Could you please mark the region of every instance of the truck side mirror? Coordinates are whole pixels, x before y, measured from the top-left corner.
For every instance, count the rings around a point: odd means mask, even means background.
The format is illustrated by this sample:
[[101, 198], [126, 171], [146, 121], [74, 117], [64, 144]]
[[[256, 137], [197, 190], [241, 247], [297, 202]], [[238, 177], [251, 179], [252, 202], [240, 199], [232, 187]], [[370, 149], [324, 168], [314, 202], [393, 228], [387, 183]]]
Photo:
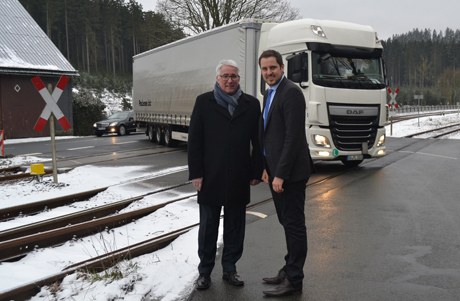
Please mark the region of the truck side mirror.
[[287, 57], [288, 67], [288, 79], [289, 79], [296, 83], [300, 83], [308, 81], [308, 55], [304, 53], [301, 54], [293, 55]]
[[384, 82], [387, 88], [388, 86], [389, 88], [389, 82], [387, 74], [387, 68], [386, 61], [382, 58], [383, 73], [384, 75]]
[[292, 79], [290, 79], [294, 82], [298, 83], [302, 82], [302, 74], [299, 72], [292, 74]]

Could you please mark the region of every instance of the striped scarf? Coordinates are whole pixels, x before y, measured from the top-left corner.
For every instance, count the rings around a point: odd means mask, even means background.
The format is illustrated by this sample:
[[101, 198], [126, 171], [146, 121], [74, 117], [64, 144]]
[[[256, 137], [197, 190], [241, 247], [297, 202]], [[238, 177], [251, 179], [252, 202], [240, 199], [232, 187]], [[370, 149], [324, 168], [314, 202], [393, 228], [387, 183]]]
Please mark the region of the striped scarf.
[[232, 117], [235, 110], [238, 105], [238, 101], [241, 95], [242, 95], [242, 91], [239, 84], [237, 90], [234, 95], [229, 95], [222, 90], [217, 82], [216, 81], [214, 88], [214, 96], [218, 104], [223, 107], [228, 109], [229, 112]]

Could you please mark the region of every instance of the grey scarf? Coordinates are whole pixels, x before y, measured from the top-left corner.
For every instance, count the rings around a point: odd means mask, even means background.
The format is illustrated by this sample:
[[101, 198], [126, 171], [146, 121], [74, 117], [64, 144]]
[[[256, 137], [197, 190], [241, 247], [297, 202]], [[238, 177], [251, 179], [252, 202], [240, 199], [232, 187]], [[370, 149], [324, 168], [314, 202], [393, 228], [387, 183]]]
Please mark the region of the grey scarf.
[[223, 107], [228, 109], [229, 112], [232, 117], [235, 110], [238, 105], [238, 101], [241, 95], [242, 95], [242, 91], [239, 84], [237, 90], [234, 95], [229, 95], [222, 90], [217, 82], [216, 81], [214, 88], [214, 96], [218, 104]]

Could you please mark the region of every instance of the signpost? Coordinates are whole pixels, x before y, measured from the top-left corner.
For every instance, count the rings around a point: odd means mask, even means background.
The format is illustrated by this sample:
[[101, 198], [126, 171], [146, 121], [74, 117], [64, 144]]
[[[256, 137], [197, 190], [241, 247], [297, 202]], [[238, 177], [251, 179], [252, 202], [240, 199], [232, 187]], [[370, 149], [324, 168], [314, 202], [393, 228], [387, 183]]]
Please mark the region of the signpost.
[[50, 132], [52, 148], [53, 181], [57, 184], [57, 170], [56, 155], [55, 132], [55, 127], [54, 116], [56, 116], [59, 122], [64, 130], [65, 131], [71, 128], [70, 124], [58, 106], [57, 103], [63, 91], [69, 80], [70, 79], [62, 75], [53, 92], [52, 90], [52, 86], [50, 83], [47, 90], [45, 86], [39, 76], [35, 76], [32, 80], [33, 83], [42, 97], [45, 101], [46, 105], [41, 114], [37, 122], [34, 127], [34, 129], [40, 132], [42, 131], [48, 119], [50, 119]]
[[418, 100], [418, 125], [420, 128], [420, 100], [423, 99], [423, 95], [414, 95], [414, 99]]

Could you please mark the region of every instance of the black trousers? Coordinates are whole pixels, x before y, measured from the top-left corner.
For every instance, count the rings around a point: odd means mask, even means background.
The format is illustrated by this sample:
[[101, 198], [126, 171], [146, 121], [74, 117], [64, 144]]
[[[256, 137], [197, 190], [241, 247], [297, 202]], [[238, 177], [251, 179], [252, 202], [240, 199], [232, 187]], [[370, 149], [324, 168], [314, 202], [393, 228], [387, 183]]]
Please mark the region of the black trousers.
[[[211, 274], [215, 263], [216, 252], [221, 210], [222, 206], [209, 206], [199, 204], [200, 214], [200, 221], [198, 237], [198, 253], [200, 260], [198, 268], [200, 274]], [[235, 208], [230, 208], [224, 207], [224, 226], [223, 241], [224, 245], [222, 257], [222, 262], [223, 272], [229, 272], [236, 271], [236, 262], [242, 257], [245, 232], [245, 217], [246, 207], [242, 206]]]
[[284, 229], [287, 248], [287, 253], [285, 256], [285, 265], [282, 269], [286, 272], [287, 278], [292, 285], [297, 288], [302, 286], [302, 282], [304, 277], [303, 268], [306, 260], [308, 248], [307, 243], [307, 231], [305, 219], [305, 195], [307, 179], [301, 181], [284, 183], [283, 188], [285, 191], [279, 194], [274, 191], [270, 182], [270, 187], [279, 221]]

